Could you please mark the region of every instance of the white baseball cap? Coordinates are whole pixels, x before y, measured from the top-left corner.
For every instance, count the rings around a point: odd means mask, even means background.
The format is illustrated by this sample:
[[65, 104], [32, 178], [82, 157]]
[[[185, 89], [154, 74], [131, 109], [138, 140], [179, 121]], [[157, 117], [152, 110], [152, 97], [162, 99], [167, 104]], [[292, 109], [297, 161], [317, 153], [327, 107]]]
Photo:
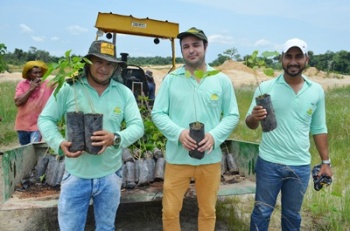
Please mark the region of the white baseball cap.
[[289, 49], [293, 47], [297, 47], [301, 49], [302, 52], [306, 55], [308, 55], [308, 51], [306, 42], [298, 38], [291, 38], [293, 39], [289, 39], [283, 46], [282, 49], [282, 53], [286, 53]]

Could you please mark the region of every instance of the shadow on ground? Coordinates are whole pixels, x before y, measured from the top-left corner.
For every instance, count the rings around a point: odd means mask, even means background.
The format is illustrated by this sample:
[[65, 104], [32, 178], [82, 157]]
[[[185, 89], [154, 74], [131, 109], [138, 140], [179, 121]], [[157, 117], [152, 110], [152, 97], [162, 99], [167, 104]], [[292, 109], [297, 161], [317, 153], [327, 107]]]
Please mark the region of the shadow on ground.
[[[162, 208], [161, 201], [156, 201], [152, 202], [128, 203], [121, 204], [118, 210], [116, 222], [116, 231], [162, 231], [162, 214], [161, 212]], [[198, 209], [196, 199], [190, 198], [186, 198], [184, 201], [183, 208], [181, 212], [180, 223], [181, 221], [181, 231], [193, 231], [198, 230], [197, 223], [197, 219]], [[94, 226], [92, 208], [90, 208], [89, 215], [89, 221], [85, 230], [88, 231], [94, 231]], [[215, 229], [217, 231], [229, 231], [225, 223], [221, 221], [217, 221]]]

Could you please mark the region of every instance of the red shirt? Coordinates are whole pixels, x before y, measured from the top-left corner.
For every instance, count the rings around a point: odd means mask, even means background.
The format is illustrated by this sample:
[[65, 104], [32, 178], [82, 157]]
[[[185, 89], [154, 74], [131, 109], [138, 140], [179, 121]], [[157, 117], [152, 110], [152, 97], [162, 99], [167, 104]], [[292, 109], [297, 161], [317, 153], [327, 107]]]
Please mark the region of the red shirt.
[[[35, 89], [29, 97], [26, 103], [18, 107], [18, 110], [15, 123], [15, 130], [26, 131], [38, 131], [37, 122], [39, 115], [44, 107], [48, 99], [54, 90], [54, 88], [49, 86], [48, 81], [44, 81], [39, 87]], [[26, 92], [30, 88], [30, 84], [29, 80], [23, 80], [18, 83], [16, 88], [15, 97], [16, 97]]]

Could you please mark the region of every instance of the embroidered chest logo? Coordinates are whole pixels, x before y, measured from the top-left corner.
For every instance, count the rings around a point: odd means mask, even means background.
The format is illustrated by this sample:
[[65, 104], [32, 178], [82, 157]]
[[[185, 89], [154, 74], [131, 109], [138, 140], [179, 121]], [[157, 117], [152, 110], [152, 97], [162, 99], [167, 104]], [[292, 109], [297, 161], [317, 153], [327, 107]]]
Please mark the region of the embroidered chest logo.
[[313, 111], [310, 107], [307, 111], [307, 114], [311, 116], [313, 112]]
[[218, 100], [219, 98], [219, 96], [215, 93], [213, 93], [210, 97], [211, 100]]
[[119, 107], [115, 107], [113, 111], [114, 111], [115, 114], [121, 114], [122, 111], [121, 110]]

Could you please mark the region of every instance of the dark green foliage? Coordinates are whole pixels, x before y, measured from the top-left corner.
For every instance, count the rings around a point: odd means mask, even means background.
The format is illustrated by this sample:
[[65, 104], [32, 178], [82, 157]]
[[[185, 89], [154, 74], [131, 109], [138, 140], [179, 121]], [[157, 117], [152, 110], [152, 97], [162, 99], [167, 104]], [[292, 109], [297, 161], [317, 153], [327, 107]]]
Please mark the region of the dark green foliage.
[[225, 61], [232, 59], [228, 56], [227, 56], [219, 54], [217, 59], [216, 59], [211, 63], [209, 63], [210, 65], [216, 67], [214, 66], [218, 66], [222, 65]]
[[[315, 55], [312, 51], [309, 51], [310, 60], [309, 61], [309, 66], [314, 67], [322, 71], [329, 71], [344, 74], [350, 74], [350, 52], [342, 50], [343, 51], [335, 52], [328, 51], [324, 54]], [[47, 63], [57, 63], [61, 57], [51, 56], [48, 51], [39, 50], [34, 47], [30, 47], [28, 52], [16, 48], [13, 53], [11, 52], [6, 52], [6, 45], [0, 43], [0, 73], [3, 67], [10, 64], [13, 65], [24, 65], [25, 62], [32, 60], [41, 60]], [[273, 56], [271, 52], [264, 52], [261, 57], [256, 55], [254, 50], [253, 54], [244, 56], [244, 59], [248, 66], [254, 67], [259, 63], [263, 63], [263, 66], [271, 68], [275, 70], [282, 68], [279, 63], [280, 54]], [[131, 64], [140, 66], [155, 65], [172, 65], [172, 60], [171, 56], [165, 57], [156, 56], [152, 57], [136, 57], [128, 56], [128, 63]], [[237, 49], [234, 47], [223, 52], [223, 54], [218, 54], [218, 58], [209, 63], [212, 66], [219, 66], [227, 60], [232, 59], [238, 61], [242, 61], [240, 54], [237, 54]], [[175, 63], [180, 64], [184, 63], [181, 57], [175, 57]], [[2, 63], [1, 61], [2, 56], [4, 61]], [[268, 57], [263, 55], [268, 54]], [[71, 55], [74, 56], [80, 57], [77, 55]]]
[[164, 154], [165, 152], [165, 147], [166, 139], [164, 135], [160, 132], [153, 122], [151, 116], [151, 111], [149, 107], [148, 107], [146, 103], [148, 99], [149, 98], [140, 96], [139, 101], [141, 102], [139, 105], [140, 113], [141, 113], [144, 124], [144, 135], [136, 142], [132, 145], [131, 149], [137, 149], [141, 150], [142, 155], [145, 151], [153, 151], [154, 147], [160, 149]]
[[87, 58], [78, 56], [71, 55], [71, 50], [69, 50], [65, 52], [65, 56], [59, 59], [57, 63], [50, 63], [49, 66], [48, 70], [45, 74], [42, 79], [43, 81], [49, 77], [53, 72], [53, 71], [57, 71], [58, 72], [53, 79], [50, 79], [50, 82], [56, 85], [56, 87], [54, 93], [55, 98], [57, 94], [64, 83], [68, 79], [70, 79], [72, 83], [73, 81], [78, 80], [77, 78], [83, 69], [85, 65], [85, 63], [92, 63]]

